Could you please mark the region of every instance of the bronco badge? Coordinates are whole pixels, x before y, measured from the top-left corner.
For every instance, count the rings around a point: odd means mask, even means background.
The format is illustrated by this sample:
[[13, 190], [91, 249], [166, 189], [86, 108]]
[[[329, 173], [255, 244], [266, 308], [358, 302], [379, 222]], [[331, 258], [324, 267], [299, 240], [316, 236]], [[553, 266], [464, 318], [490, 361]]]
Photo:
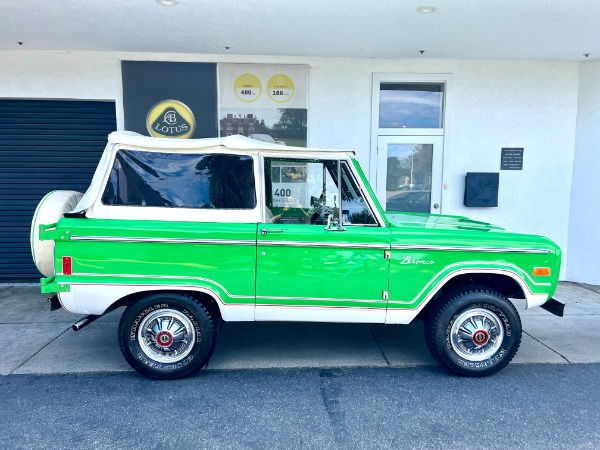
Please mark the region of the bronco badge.
[[156, 137], [183, 138], [189, 138], [193, 135], [195, 127], [195, 118], [190, 108], [183, 103], [176, 100], [164, 100], [154, 105], [149, 111], [146, 120], [147, 129], [151, 136]]
[[402, 265], [410, 264], [415, 265], [430, 265], [435, 263], [435, 261], [429, 260], [416, 260], [409, 256], [404, 256], [400, 263]]

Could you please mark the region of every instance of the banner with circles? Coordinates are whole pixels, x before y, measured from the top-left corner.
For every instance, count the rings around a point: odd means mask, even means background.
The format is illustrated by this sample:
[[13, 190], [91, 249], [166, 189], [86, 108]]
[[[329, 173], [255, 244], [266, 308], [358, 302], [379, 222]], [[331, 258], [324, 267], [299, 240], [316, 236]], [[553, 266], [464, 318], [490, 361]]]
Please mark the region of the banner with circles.
[[219, 64], [219, 124], [220, 136], [225, 136], [239, 134], [267, 142], [306, 147], [307, 143], [307, 106], [308, 84], [308, 65], [242, 64], [224, 64]]

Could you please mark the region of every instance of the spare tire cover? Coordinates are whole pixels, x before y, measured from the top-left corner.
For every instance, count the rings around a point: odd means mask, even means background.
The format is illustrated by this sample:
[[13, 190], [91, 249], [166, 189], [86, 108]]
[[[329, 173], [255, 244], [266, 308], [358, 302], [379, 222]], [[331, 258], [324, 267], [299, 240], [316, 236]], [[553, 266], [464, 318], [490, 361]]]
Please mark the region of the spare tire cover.
[[74, 191], [53, 191], [46, 195], [39, 203], [34, 214], [31, 227], [30, 240], [31, 249], [34, 262], [39, 271], [46, 277], [54, 275], [54, 240], [49, 240], [41, 241], [39, 238], [39, 225], [56, 223], [65, 213], [73, 210], [83, 195], [82, 193]]

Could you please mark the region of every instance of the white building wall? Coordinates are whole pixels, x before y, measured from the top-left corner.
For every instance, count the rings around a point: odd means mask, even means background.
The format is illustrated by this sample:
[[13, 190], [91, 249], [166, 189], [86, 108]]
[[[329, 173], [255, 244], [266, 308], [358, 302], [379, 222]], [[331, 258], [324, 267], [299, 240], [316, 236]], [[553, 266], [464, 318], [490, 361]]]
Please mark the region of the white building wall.
[[[310, 146], [354, 148], [367, 174], [370, 159], [372, 74], [378, 72], [428, 74], [450, 74], [451, 82], [447, 97], [447, 118], [444, 157], [444, 181], [449, 187], [443, 191], [442, 210], [443, 214], [458, 214], [498, 224], [512, 230], [546, 235], [557, 242], [564, 250], [563, 279], [567, 253], [571, 176], [573, 172], [579, 77], [579, 64], [574, 62], [453, 60], [410, 59], [396, 60], [339, 58], [118, 53], [13, 51], [0, 53], [0, 97], [111, 99], [117, 102], [117, 122], [120, 130], [123, 126], [122, 92], [120, 60], [133, 60], [305, 64], [309, 66], [308, 138]], [[467, 171], [499, 172], [501, 147], [524, 147], [524, 169], [520, 171], [500, 171], [499, 208], [467, 208], [463, 207], [464, 177]]]
[[[575, 139], [578, 85], [578, 63], [564, 62], [413, 60], [323, 60], [310, 63], [309, 141], [311, 145], [352, 147], [356, 149], [361, 163], [368, 173], [368, 149], [370, 145], [371, 76], [373, 72], [421, 73], [452, 73], [447, 102], [447, 120], [443, 170], [448, 189], [443, 190], [442, 213], [463, 215], [497, 224], [517, 232], [542, 234], [556, 241], [565, 252], [567, 245], [570, 188]], [[463, 206], [464, 176], [468, 172], [500, 172], [499, 203], [498, 208], [468, 208]], [[525, 147], [523, 171], [499, 171], [501, 147]], [[566, 251], [563, 260], [563, 278], [565, 273]]]
[[0, 53], [0, 98], [72, 99], [105, 100], [117, 101], [117, 125], [120, 129], [123, 125], [121, 74], [120, 61], [115, 55], [93, 52], [83, 53], [77, 52], [5, 51]]
[[568, 279], [575, 281], [596, 284], [600, 284], [600, 267], [598, 263], [600, 258], [600, 204], [599, 200], [600, 196], [600, 60], [581, 63], [580, 69], [579, 102], [577, 125], [577, 137], [572, 181], [569, 235], [569, 264], [567, 274]]

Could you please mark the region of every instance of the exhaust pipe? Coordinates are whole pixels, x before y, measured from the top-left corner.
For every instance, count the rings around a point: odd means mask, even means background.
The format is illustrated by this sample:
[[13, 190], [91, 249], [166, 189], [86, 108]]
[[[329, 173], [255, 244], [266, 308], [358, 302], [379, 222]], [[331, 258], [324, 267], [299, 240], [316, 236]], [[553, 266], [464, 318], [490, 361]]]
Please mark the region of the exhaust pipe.
[[88, 315], [74, 324], [72, 326], [73, 331], [78, 331], [96, 320], [100, 317], [102, 316], [99, 315]]

